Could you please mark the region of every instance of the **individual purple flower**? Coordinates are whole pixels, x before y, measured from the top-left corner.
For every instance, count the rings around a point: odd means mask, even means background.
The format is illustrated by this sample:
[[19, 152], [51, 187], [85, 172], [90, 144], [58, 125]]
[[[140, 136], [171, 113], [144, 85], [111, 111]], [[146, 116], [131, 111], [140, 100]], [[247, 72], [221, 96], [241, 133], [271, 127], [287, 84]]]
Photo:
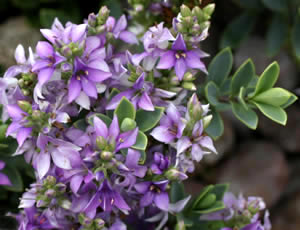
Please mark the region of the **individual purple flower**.
[[[5, 174], [0, 172], [0, 185], [12, 185], [9, 179]], [[1, 170], [5, 167], [5, 163], [4, 162], [0, 160], [0, 170]]]
[[156, 48], [162, 49], [166, 49], [168, 47], [169, 41], [174, 41], [175, 39], [168, 29], [164, 27], [163, 26], [164, 23], [162, 21], [161, 23], [155, 26], [149, 28], [149, 29], [144, 35], [143, 39], [144, 47], [147, 52], [151, 52]]
[[109, 148], [112, 153], [115, 153], [122, 149], [128, 148], [135, 144], [138, 133], [138, 128], [136, 128], [132, 130], [126, 132], [120, 133], [120, 131], [118, 119], [116, 115], [115, 114], [112, 122], [108, 128], [104, 122], [102, 120], [95, 116], [94, 119], [94, 126], [96, 135], [98, 138], [100, 137], [105, 140]]
[[84, 210], [85, 213], [88, 213], [89, 218], [93, 218], [96, 214], [96, 208], [100, 206], [103, 210], [104, 211], [110, 211], [115, 207], [125, 212], [130, 210], [130, 208], [125, 201], [118, 191], [114, 190], [106, 179], [101, 184], [96, 192], [96, 193], [91, 199], [87, 205]]
[[52, 45], [51, 46], [48, 42], [42, 41], [38, 42], [38, 43], [36, 47], [36, 51], [40, 59], [36, 60], [32, 68], [33, 73], [34, 72], [38, 72], [38, 81], [40, 85], [42, 85], [49, 81], [53, 74], [57, 66], [61, 63], [66, 60], [66, 58], [62, 56], [57, 52], [55, 50]]
[[51, 164], [51, 159], [56, 166], [60, 168], [68, 170], [73, 168], [73, 166], [80, 165], [81, 161], [80, 157], [79, 152], [81, 148], [69, 142], [59, 139], [55, 139], [51, 137], [40, 134], [37, 141], [37, 146], [40, 151], [35, 153], [33, 157], [33, 164], [36, 169], [40, 179], [41, 179], [46, 175], [50, 168]]
[[212, 152], [217, 154], [217, 152], [213, 144], [213, 142], [211, 138], [203, 133], [203, 124], [201, 120], [194, 125], [191, 137], [184, 136], [179, 139], [177, 143], [177, 153], [179, 154], [184, 152], [185, 151], [189, 148], [191, 148], [191, 155], [192, 159], [197, 161], [198, 163], [203, 157], [203, 155], [208, 154]]
[[155, 174], [159, 174], [159, 175], [163, 173], [164, 171], [168, 169], [171, 163], [169, 158], [168, 156], [164, 156], [162, 153], [156, 152], [154, 154], [154, 161], [151, 165], [150, 167], [152, 172]]
[[180, 138], [186, 125], [184, 120], [177, 109], [174, 104], [170, 103], [166, 111], [166, 115], [163, 116], [160, 121], [160, 126], [156, 127], [151, 133], [152, 136], [157, 140], [164, 143], [169, 143], [174, 142], [176, 138]]
[[13, 135], [16, 133], [16, 137], [19, 146], [22, 146], [25, 140], [31, 135], [33, 128], [31, 127], [26, 127], [27, 120], [25, 119], [29, 114], [21, 109], [18, 105], [7, 105], [6, 108], [10, 118], [12, 119], [12, 123], [9, 126], [6, 133], [6, 136]]
[[105, 25], [106, 25], [107, 31], [112, 33], [115, 39], [119, 39], [118, 38], [127, 43], [132, 44], [137, 44], [138, 42], [138, 41], [135, 35], [131, 32], [126, 30], [127, 24], [127, 20], [125, 15], [122, 15], [117, 22], [116, 22], [115, 18], [111, 17], [112, 16], [108, 17], [108, 18]]
[[140, 202], [141, 207], [145, 207], [150, 205], [154, 203], [158, 208], [162, 210], [167, 211], [169, 206], [169, 197], [167, 192], [166, 189], [169, 181], [167, 180], [163, 180], [165, 181], [149, 182], [151, 181], [143, 182], [139, 183], [134, 186], [138, 193], [143, 194], [144, 194], [141, 199]]
[[73, 74], [69, 84], [68, 91], [68, 102], [70, 103], [80, 96], [81, 91], [82, 91], [89, 97], [95, 98], [95, 100], [98, 96], [98, 94], [96, 84], [101, 82], [105, 80], [110, 77], [111, 77], [111, 73], [102, 71], [101, 70], [90, 67], [84, 63], [78, 58], [76, 58], [75, 61]]
[[149, 111], [154, 111], [154, 106], [148, 94], [147, 90], [144, 90], [145, 84], [145, 73], [142, 73], [135, 83], [132, 87], [132, 88], [127, 90], [120, 93], [114, 97], [112, 99], [106, 107], [107, 110], [111, 110], [116, 108], [123, 97], [125, 97], [130, 100], [136, 109], [139, 108]]
[[179, 33], [175, 41], [172, 46], [171, 50], [165, 52], [162, 56], [156, 68], [159, 69], [169, 69], [173, 67], [175, 67], [175, 72], [180, 81], [181, 80], [182, 80], [184, 75], [186, 72], [188, 68], [193, 69], [199, 69], [204, 72], [207, 73], [206, 67], [205, 66], [201, 59], [202, 58], [207, 56], [208, 55], [198, 49], [192, 50], [187, 50], [187, 48], [182, 35], [180, 34]]
[[32, 208], [25, 208], [24, 211], [23, 215], [20, 218], [20, 224], [18, 230], [28, 230], [47, 229], [52, 229], [55, 227], [51, 225], [48, 219], [43, 213], [39, 213], [37, 209], [34, 207], [30, 207]]

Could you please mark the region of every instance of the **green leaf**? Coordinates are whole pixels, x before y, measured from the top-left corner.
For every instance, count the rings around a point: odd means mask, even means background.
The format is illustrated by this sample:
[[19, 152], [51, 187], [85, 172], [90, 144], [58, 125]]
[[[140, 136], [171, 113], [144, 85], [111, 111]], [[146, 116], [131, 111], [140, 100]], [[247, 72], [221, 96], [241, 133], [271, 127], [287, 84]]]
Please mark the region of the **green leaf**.
[[12, 184], [12, 186], [2, 186], [6, 189], [10, 191], [17, 192], [22, 192], [23, 190], [23, 184], [22, 179], [19, 172], [16, 168], [11, 166], [7, 164], [6, 165], [5, 167], [1, 172], [7, 175], [10, 180]]
[[216, 84], [212, 81], [211, 81], [206, 85], [205, 90], [206, 97], [209, 103], [213, 106], [217, 106], [219, 104], [218, 97], [219, 92], [218, 92], [219, 90]]
[[248, 110], [248, 106], [245, 101], [244, 99], [245, 93], [246, 91], [244, 87], [241, 87], [240, 90], [238, 98], [239, 103], [247, 110]]
[[107, 116], [103, 114], [100, 113], [96, 113], [88, 117], [88, 122], [90, 125], [94, 125], [94, 121], [93, 121], [95, 116], [97, 116], [99, 118], [109, 127], [112, 121], [112, 119], [111, 119]]
[[295, 102], [298, 98], [296, 95], [292, 94], [291, 96], [286, 103], [280, 106], [281, 108], [285, 109], [286, 108]]
[[223, 197], [227, 190], [228, 190], [229, 186], [229, 184], [218, 184], [214, 185], [213, 189], [209, 191], [212, 192], [216, 195], [217, 200], [223, 200]]
[[139, 160], [139, 164], [144, 164], [146, 160], [146, 152], [143, 150], [141, 150], [139, 151], [141, 155]]
[[139, 131], [136, 142], [132, 147], [133, 148], [139, 150], [145, 150], [147, 146], [148, 141], [147, 137], [143, 132]]
[[250, 33], [254, 26], [256, 22], [256, 18], [255, 15], [247, 14], [249, 13], [243, 13], [243, 14], [236, 18], [226, 27], [221, 39], [220, 47], [222, 48], [226, 47], [237, 48], [241, 43]]
[[243, 105], [233, 102], [232, 103], [232, 110], [235, 116], [248, 127], [251, 129], [255, 130], [257, 127], [258, 121], [258, 117], [254, 111], [251, 108], [245, 109]]
[[200, 191], [200, 193], [197, 197], [193, 204], [192, 209], [195, 209], [204, 197], [209, 193], [211, 189], [213, 189], [214, 186], [213, 185], [209, 185], [205, 187]]
[[262, 0], [263, 4], [268, 8], [273, 11], [282, 12], [286, 11], [287, 9], [288, 11], [288, 6], [287, 2], [289, 1], [285, 0]]
[[292, 95], [290, 92], [284, 89], [280, 88], [272, 88], [250, 99], [256, 102], [267, 104], [275, 106], [281, 106], [287, 102]]
[[170, 192], [170, 197], [171, 203], [175, 203], [180, 200], [184, 199], [185, 197], [184, 185], [180, 182], [178, 181], [174, 181], [173, 183], [172, 181]]
[[124, 119], [127, 118], [132, 118], [130, 119], [135, 120], [136, 112], [134, 107], [132, 103], [125, 97], [123, 97], [116, 109], [115, 108], [114, 114], [116, 114], [118, 118], [120, 125]]
[[297, 13], [296, 21], [295, 19], [295, 24], [293, 25], [292, 32], [292, 43], [294, 51], [295, 54], [297, 58], [300, 58], [300, 17]]
[[218, 53], [213, 59], [209, 65], [208, 70], [208, 77], [207, 75], [208, 80], [213, 81], [216, 85], [221, 86], [224, 82], [228, 76], [232, 68], [233, 59], [231, 49], [228, 47]]
[[195, 213], [202, 214], [206, 214], [218, 211], [224, 209], [225, 207], [224, 203], [221, 201], [216, 201], [213, 205], [208, 208], [202, 210], [198, 210], [194, 211]]
[[252, 60], [249, 59], [243, 63], [238, 69], [233, 76], [231, 84], [231, 92], [232, 96], [234, 96], [238, 95], [241, 87], [247, 88], [248, 84], [250, 83], [254, 76], [255, 72], [255, 68], [253, 63]]
[[81, 119], [79, 120], [78, 120], [75, 122], [73, 124], [74, 127], [83, 131], [85, 131], [88, 125], [87, 124], [85, 120], [86, 119]]
[[267, 90], [272, 88], [276, 82], [278, 78], [280, 70], [280, 68], [277, 62], [274, 62], [268, 66], [261, 75], [257, 83], [255, 91], [253, 96], [255, 96]]
[[137, 126], [138, 126], [140, 131], [145, 132], [153, 128], [160, 120], [163, 114], [164, 110], [164, 108], [162, 107], [155, 107], [155, 110], [153, 111], [138, 110], [136, 113], [136, 120]]
[[267, 53], [270, 57], [272, 57], [277, 54], [285, 42], [288, 36], [289, 29], [287, 24], [280, 14], [275, 14], [273, 17], [272, 22], [268, 29], [266, 37], [267, 47], [266, 45]]
[[223, 134], [224, 130], [224, 124], [222, 119], [219, 113], [214, 110], [212, 110], [212, 114], [213, 116], [212, 120], [209, 125], [205, 130], [206, 133], [215, 140], [217, 140]]
[[271, 105], [261, 103], [253, 102], [257, 107], [265, 116], [274, 121], [282, 125], [286, 125], [287, 119], [287, 115], [285, 111], [282, 108]]

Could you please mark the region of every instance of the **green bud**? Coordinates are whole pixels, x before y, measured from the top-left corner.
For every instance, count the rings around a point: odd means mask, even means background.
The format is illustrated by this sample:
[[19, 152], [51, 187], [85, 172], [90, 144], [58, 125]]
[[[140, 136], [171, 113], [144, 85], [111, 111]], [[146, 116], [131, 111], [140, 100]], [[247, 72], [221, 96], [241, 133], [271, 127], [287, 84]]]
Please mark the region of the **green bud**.
[[192, 16], [192, 14], [191, 10], [187, 6], [183, 4], [182, 6], [181, 4], [180, 11], [180, 12], [183, 17], [187, 17]]
[[193, 8], [192, 12], [193, 16], [196, 16], [198, 20], [199, 24], [200, 23], [204, 21], [204, 13], [200, 7], [197, 6]]
[[205, 116], [203, 119], [203, 129], [205, 130], [209, 125], [213, 117], [212, 115], [207, 115], [209, 116]]
[[24, 87], [24, 79], [22, 78], [18, 80], [18, 84], [22, 87]]
[[98, 148], [98, 149], [102, 150], [106, 148], [107, 144], [107, 142], [105, 138], [101, 136], [98, 136], [96, 139], [96, 144]]
[[105, 161], [110, 161], [113, 157], [113, 153], [108, 151], [102, 151], [100, 155], [101, 159]]
[[134, 129], [135, 127], [136, 129], [136, 122], [130, 118], [125, 118], [122, 122], [121, 126], [121, 130], [124, 132], [126, 132]]
[[60, 205], [61, 205], [61, 207], [67, 210], [70, 210], [72, 205], [72, 204], [68, 199], [67, 201], [66, 199], [62, 201]]
[[205, 195], [204, 198], [201, 199], [198, 203], [196, 207], [198, 208], [196, 209], [205, 209], [211, 207], [216, 201], [216, 195], [212, 193]]
[[211, 16], [215, 9], [215, 5], [216, 4], [212, 3], [210, 4], [209, 4], [203, 8], [203, 12], [206, 14]]
[[178, 222], [175, 227], [175, 230], [186, 230], [186, 228], [184, 223], [185, 222], [181, 220], [181, 221]]
[[209, 27], [210, 26], [210, 22], [208, 21], [206, 21], [200, 24], [200, 30], [202, 31]]
[[97, 226], [98, 227], [100, 227], [97, 229], [102, 229], [104, 227], [105, 223], [103, 219], [99, 218], [95, 219], [94, 221]]
[[34, 110], [32, 113], [32, 119], [36, 121], [40, 120], [42, 115], [41, 111], [37, 110]]
[[22, 100], [23, 101], [18, 101], [18, 105], [24, 112], [31, 113], [32, 111], [32, 107], [30, 103], [26, 101]]
[[53, 176], [47, 176], [47, 177], [44, 182], [46, 186], [47, 185], [50, 186], [54, 186], [56, 183], [56, 178]]
[[30, 95], [30, 91], [25, 89], [22, 89], [22, 94], [23, 92], [24, 96], [29, 96]]
[[170, 169], [166, 172], [165, 176], [166, 174], [166, 176], [170, 181], [179, 180], [181, 175], [179, 171], [177, 169], [173, 168], [171, 169]]
[[187, 16], [189, 17], [186, 17], [182, 19], [182, 23], [183, 27], [187, 30], [188, 28], [192, 27], [193, 23], [193, 19], [192, 16]]
[[100, 25], [106, 24], [105, 23], [106, 21], [109, 16], [110, 12], [110, 10], [106, 7], [108, 6], [102, 6], [99, 11], [97, 19], [97, 24]]
[[188, 90], [195, 91], [197, 89], [194, 83], [190, 82], [183, 82], [182, 87]]
[[191, 118], [196, 119], [194, 120], [199, 120], [201, 118], [203, 111], [203, 109], [202, 109], [200, 101], [198, 99], [196, 94], [194, 93], [188, 102], [188, 103], [187, 107]]
[[192, 73], [188, 72], [187, 71], [184, 75], [183, 80], [186, 81], [191, 81], [195, 80], [195, 78]]

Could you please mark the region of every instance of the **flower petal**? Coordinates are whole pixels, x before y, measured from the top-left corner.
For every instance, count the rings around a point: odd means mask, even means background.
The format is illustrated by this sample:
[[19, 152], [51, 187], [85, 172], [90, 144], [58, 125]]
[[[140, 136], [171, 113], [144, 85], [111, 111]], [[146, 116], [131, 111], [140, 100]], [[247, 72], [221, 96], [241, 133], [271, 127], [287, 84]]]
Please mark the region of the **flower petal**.
[[155, 67], [158, 69], [169, 69], [175, 65], [176, 58], [175, 55], [174, 51], [170, 50], [166, 52], [161, 56], [161, 57], [157, 66]]
[[156, 194], [154, 198], [154, 202], [157, 207], [162, 210], [167, 211], [168, 211], [169, 203], [169, 197], [167, 192], [162, 192], [157, 194]]
[[72, 177], [70, 183], [70, 187], [73, 192], [74, 193], [76, 194], [79, 189], [81, 185], [83, 180], [83, 176], [81, 175], [76, 175]]
[[39, 56], [40, 57], [44, 59], [46, 58], [53, 57], [54, 51], [54, 49], [51, 44], [45, 41], [39, 41], [37, 44], [36, 48], [36, 52]]
[[189, 138], [185, 136], [181, 138], [177, 141], [177, 153], [179, 154], [183, 152], [189, 148], [191, 145], [192, 147], [192, 144]]
[[32, 131], [32, 128], [20, 128], [17, 134], [17, 139], [19, 147], [20, 146], [22, 146], [24, 142], [30, 135]]
[[180, 79], [178, 80], [182, 80], [184, 75], [186, 72], [187, 66], [185, 60], [182, 58], [178, 59], [177, 58], [175, 65], [175, 72], [177, 76]]
[[47, 82], [49, 81], [53, 74], [55, 69], [53, 68], [45, 68], [41, 70], [40, 70], [38, 74], [38, 81], [40, 85], [42, 85]]
[[175, 138], [175, 135], [170, 132], [169, 133], [169, 128], [164, 126], [159, 126], [155, 128], [150, 134], [157, 140], [164, 143], [168, 143], [172, 142]]
[[83, 90], [88, 96], [96, 99], [98, 95], [97, 94], [97, 89], [94, 83], [93, 83], [86, 78], [82, 78], [81, 81], [81, 83]]
[[153, 193], [149, 191], [140, 199], [140, 205], [141, 207], [145, 207], [149, 205], [153, 202], [155, 196], [154, 193]]
[[116, 114], [114, 114], [114, 116], [111, 125], [110, 123], [109, 131], [108, 133], [110, 138], [115, 138], [119, 135], [120, 131], [119, 125], [118, 118]]
[[79, 95], [81, 91], [81, 85], [80, 81], [76, 80], [73, 76], [73, 78], [71, 78], [68, 89], [68, 102], [70, 103], [76, 99]]
[[143, 109], [143, 110], [150, 111], [154, 111], [154, 107], [150, 98], [146, 92], [144, 92], [141, 96], [138, 102], [139, 107]]
[[183, 38], [182, 34], [179, 33], [176, 38], [176, 39], [173, 44], [172, 47], [173, 50], [178, 50], [185, 51], [187, 50], [186, 45]]
[[202, 137], [199, 143], [202, 147], [206, 148], [211, 151], [215, 153], [217, 153], [217, 151], [214, 146], [213, 143], [212, 139], [208, 136], [204, 136], [203, 139]]
[[202, 62], [197, 54], [193, 51], [190, 51], [186, 53], [186, 58], [185, 60], [186, 64], [189, 68], [198, 69], [199, 69], [204, 72], [207, 73], [207, 71], [206, 67], [203, 62]]
[[85, 93], [81, 91], [79, 95], [76, 99], [77, 100], [75, 100], [78, 105], [79, 105], [83, 108], [87, 110], [91, 109], [90, 108], [90, 100], [89, 98]]
[[127, 28], [127, 20], [125, 15], [122, 15], [117, 22], [113, 30], [114, 35], [115, 34], [119, 34], [121, 31], [125, 30], [126, 26]]
[[129, 44], [138, 44], [138, 41], [134, 33], [133, 33], [129, 31], [122, 31], [119, 36], [120, 39], [125, 42]]
[[9, 185], [7, 186], [12, 185], [9, 179], [5, 174], [1, 173], [0, 174], [0, 185]]
[[117, 151], [124, 148], [128, 148], [135, 144], [136, 142], [137, 137], [138, 133], [138, 128], [135, 128], [134, 130], [122, 133], [123, 134], [120, 134], [118, 138], [120, 140], [117, 140], [118, 144], [116, 148], [116, 152]]
[[95, 131], [98, 137], [99, 136], [103, 136], [101, 137], [107, 138], [108, 134], [108, 130], [106, 125], [101, 119], [96, 116], [95, 115], [93, 120]]
[[9, 116], [14, 120], [21, 120], [23, 118], [24, 114], [27, 115], [18, 105], [14, 104], [15, 105], [7, 105], [6, 108], [7, 111]]
[[87, 67], [89, 68], [87, 68], [88, 74], [88, 76], [87, 76], [90, 81], [96, 82], [98, 83], [103, 81], [112, 76], [113, 75], [109, 72], [105, 72], [97, 69]]
[[72, 42], [76, 42], [80, 40], [84, 35], [86, 31], [87, 27], [87, 24], [81, 24], [79, 25], [73, 25], [72, 28], [71, 34]]
[[17, 63], [20, 64], [25, 64], [26, 62], [25, 52], [24, 47], [20, 44], [19, 44], [16, 49], [15, 52], [14, 56]]
[[49, 29], [41, 29], [40, 31], [44, 37], [48, 40], [53, 44], [55, 44], [55, 39], [56, 41], [57, 37], [56, 33]]
[[52, 159], [55, 165], [60, 168], [65, 169], [70, 169], [72, 168], [70, 159], [68, 157], [70, 156], [64, 152], [57, 149], [56, 149], [52, 151], [51, 152]]
[[36, 160], [35, 164], [38, 175], [41, 180], [45, 175], [46, 175], [49, 170], [50, 166], [50, 154], [42, 151], [42, 152], [39, 153], [36, 159]]

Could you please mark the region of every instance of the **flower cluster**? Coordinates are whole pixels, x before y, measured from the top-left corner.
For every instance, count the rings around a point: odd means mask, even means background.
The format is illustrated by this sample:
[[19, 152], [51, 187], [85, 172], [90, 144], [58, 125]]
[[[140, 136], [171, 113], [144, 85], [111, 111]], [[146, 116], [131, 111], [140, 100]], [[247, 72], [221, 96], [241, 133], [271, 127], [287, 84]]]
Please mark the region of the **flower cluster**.
[[[64, 26], [57, 18], [50, 29], [42, 29], [41, 32], [46, 40], [38, 42], [34, 53], [30, 48], [28, 59], [22, 46], [18, 46], [15, 53], [17, 65], [10, 67], [1, 80], [1, 103], [3, 107], [3, 120], [12, 119], [6, 134], [17, 139], [18, 145], [15, 155], [24, 154], [26, 161], [32, 165], [36, 173], [36, 181], [23, 195], [20, 205], [23, 211], [18, 217], [20, 224], [20, 230], [39, 229], [73, 229], [90, 230], [103, 229], [116, 230], [127, 229], [127, 225], [135, 229], [152, 229], [165, 227], [169, 215], [182, 211], [188, 202], [190, 197], [172, 203], [169, 194], [173, 182], [187, 179], [187, 173], [194, 171], [194, 163], [201, 161], [204, 155], [217, 152], [210, 137], [205, 132], [212, 118], [209, 112], [209, 105], [201, 104], [196, 95], [191, 93], [195, 88], [194, 81], [199, 71], [206, 73], [206, 68], [201, 59], [208, 55], [199, 49], [199, 42], [203, 36], [194, 32], [192, 40], [178, 29], [181, 24], [180, 16], [172, 28], [166, 28], [163, 23], [150, 27], [141, 39], [128, 30], [126, 16], [122, 16], [117, 20], [109, 15], [109, 10], [103, 6], [97, 14], [90, 14], [83, 24], [77, 25], [69, 22]], [[136, 53], [137, 44], [145, 50], [141, 53]]]

